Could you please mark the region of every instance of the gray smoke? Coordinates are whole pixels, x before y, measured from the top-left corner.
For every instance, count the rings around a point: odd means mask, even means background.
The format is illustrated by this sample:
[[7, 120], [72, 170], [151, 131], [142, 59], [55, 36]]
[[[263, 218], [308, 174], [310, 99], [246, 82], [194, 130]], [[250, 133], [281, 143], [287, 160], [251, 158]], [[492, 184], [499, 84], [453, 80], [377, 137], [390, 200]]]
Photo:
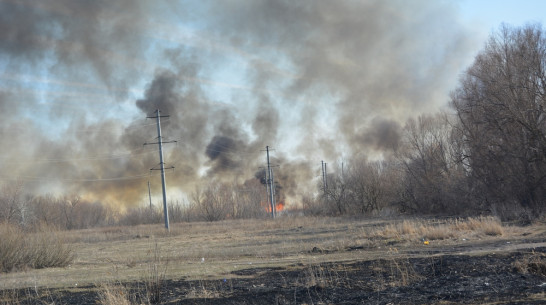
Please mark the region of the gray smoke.
[[[407, 119], [420, 113], [434, 111], [446, 103], [447, 96], [473, 49], [470, 31], [458, 23], [456, 11], [447, 1], [275, 1], [271, 0], [204, 2], [133, 1], [7, 0], [0, 3], [0, 64], [7, 72], [0, 76], [5, 83], [0, 89], [0, 109], [14, 115], [0, 124], [0, 143], [5, 161], [24, 158], [32, 163], [4, 162], [0, 169], [28, 182], [30, 190], [80, 193], [94, 200], [121, 205], [137, 204], [146, 193], [146, 179], [106, 179], [118, 177], [138, 177], [158, 164], [156, 146], [142, 144], [156, 141], [154, 119], [143, 120], [158, 109], [170, 118], [161, 119], [164, 139], [178, 142], [164, 146], [166, 163], [175, 167], [168, 177], [169, 188], [190, 192], [204, 180], [214, 179], [241, 183], [257, 175], [258, 168], [265, 165], [265, 145], [274, 148], [275, 178], [287, 200], [294, 199], [315, 186], [314, 181], [321, 159], [334, 164], [343, 156], [358, 154], [387, 155], [399, 145], [401, 127]], [[33, 140], [23, 142], [21, 135]]]
[[371, 126], [366, 129], [363, 134], [355, 134], [354, 141], [355, 142], [371, 150], [382, 151], [384, 152], [389, 151], [397, 151], [401, 135], [401, 131], [402, 127], [395, 121], [382, 118], [373, 118], [371, 121]]
[[[29, 0], [7, 0], [0, 3], [0, 52], [8, 58], [10, 68], [17, 69], [24, 65], [31, 73], [36, 73], [38, 68], [52, 69], [69, 77], [85, 77], [90, 73], [98, 78], [114, 94], [119, 95], [120, 91], [125, 92], [127, 83], [133, 79], [134, 72], [131, 68], [130, 59], [138, 56], [146, 51], [146, 46], [140, 38], [134, 35], [135, 26], [127, 26], [138, 20], [143, 25], [147, 19], [147, 5], [145, 1], [118, 0], [114, 1], [56, 0], [33, 1]], [[120, 70], [119, 64], [124, 65]]]

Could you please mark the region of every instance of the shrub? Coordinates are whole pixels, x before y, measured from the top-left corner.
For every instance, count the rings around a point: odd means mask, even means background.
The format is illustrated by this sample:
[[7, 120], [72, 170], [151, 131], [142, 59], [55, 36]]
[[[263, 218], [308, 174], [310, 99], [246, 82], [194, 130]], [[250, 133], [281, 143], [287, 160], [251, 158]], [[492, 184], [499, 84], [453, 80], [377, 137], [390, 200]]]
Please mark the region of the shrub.
[[64, 267], [71, 263], [74, 257], [72, 248], [65, 244], [64, 242], [55, 231], [47, 227], [43, 227], [36, 233], [26, 233], [16, 226], [4, 223], [0, 225], [0, 243], [3, 247], [0, 247], [0, 272], [8, 272], [19, 269], [30, 268]]

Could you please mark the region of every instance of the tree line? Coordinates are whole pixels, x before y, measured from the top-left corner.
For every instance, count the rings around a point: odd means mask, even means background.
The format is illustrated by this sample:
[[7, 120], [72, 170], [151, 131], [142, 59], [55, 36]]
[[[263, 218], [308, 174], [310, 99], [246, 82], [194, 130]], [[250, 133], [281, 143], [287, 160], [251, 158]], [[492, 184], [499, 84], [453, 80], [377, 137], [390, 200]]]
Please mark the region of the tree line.
[[451, 93], [450, 104], [453, 112], [421, 117], [409, 120], [403, 128], [401, 144], [395, 149], [392, 157], [385, 160], [370, 162], [357, 157], [350, 160], [348, 171], [328, 176], [328, 187], [323, 193], [321, 208], [337, 214], [378, 212], [393, 209], [404, 212], [420, 214], [444, 214], [455, 215], [480, 213], [497, 215], [503, 219], [531, 219], [541, 216], [546, 206], [546, 39], [541, 25], [529, 25], [521, 28], [502, 26], [498, 32], [492, 35], [473, 63], [462, 76], [458, 87]]
[[[332, 169], [326, 177], [326, 184], [318, 183], [316, 194], [305, 196], [302, 203], [304, 213], [322, 215], [384, 215], [401, 213], [424, 215], [494, 215], [506, 220], [511, 219], [531, 220], [542, 216], [546, 207], [546, 39], [541, 25], [529, 25], [519, 28], [501, 26], [500, 30], [492, 35], [473, 63], [462, 75], [458, 86], [450, 95], [451, 111], [432, 115], [424, 115], [408, 120], [401, 129], [399, 142], [382, 160], [372, 160], [360, 155], [352, 156]], [[29, 197], [23, 194], [23, 183], [11, 183], [4, 186], [0, 195], [0, 221], [31, 225], [35, 223], [46, 223], [65, 229], [78, 229], [104, 225], [123, 224], [158, 223], [162, 222], [162, 212], [159, 208], [139, 207], [120, 213], [98, 203], [87, 202], [76, 195]], [[265, 187], [256, 179], [239, 186], [214, 180], [190, 194], [188, 202], [170, 202], [169, 207], [172, 221], [218, 220], [238, 218], [267, 218]]]
[[[27, 228], [54, 227], [62, 230], [83, 229], [105, 226], [150, 224], [163, 222], [163, 210], [160, 204], [127, 208], [122, 212], [118, 208], [87, 200], [75, 194], [63, 195], [47, 195], [33, 196], [24, 193], [24, 183], [20, 181], [10, 183], [6, 183], [0, 190], [0, 223], [10, 223]], [[266, 218], [269, 214], [266, 207], [266, 190], [259, 180], [255, 179], [240, 185], [212, 180], [202, 187], [194, 190], [188, 200], [172, 200], [168, 204], [170, 222], [212, 221], [231, 219]]]

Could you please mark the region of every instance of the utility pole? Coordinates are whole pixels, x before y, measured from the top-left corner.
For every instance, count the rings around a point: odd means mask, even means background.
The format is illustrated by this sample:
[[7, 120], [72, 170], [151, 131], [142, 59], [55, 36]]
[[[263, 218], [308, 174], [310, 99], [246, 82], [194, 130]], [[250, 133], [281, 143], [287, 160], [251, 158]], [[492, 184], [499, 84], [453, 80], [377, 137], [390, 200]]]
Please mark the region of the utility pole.
[[[270, 206], [269, 201], [269, 185], [267, 177], [268, 176], [267, 171], [264, 167], [260, 167], [258, 168], [264, 169], [264, 176], [263, 180], [265, 185], [266, 191], [265, 200]], [[267, 204], [266, 206], [266, 211], [267, 209]]]
[[267, 164], [267, 168], [268, 178], [267, 182], [269, 186], [270, 204], [271, 210], [271, 214], [272, 218], [275, 218], [275, 212], [274, 193], [274, 188], [272, 176], [272, 170], [270, 165], [269, 152], [269, 146], [266, 146]]
[[[149, 116], [146, 118], [155, 118], [157, 123], [158, 142], [154, 143], [146, 143], [143, 145], [158, 144], [159, 148], [160, 168], [161, 171], [162, 185], [163, 204], [164, 214], [165, 228], [170, 231], [169, 223], [168, 210], [166, 196], [166, 191], [165, 170], [163, 158], [163, 154], [162, 143], [172, 143], [177, 141], [173, 141], [163, 142], [162, 139], [160, 121], [160, 117], [170, 117], [168, 116], [161, 116], [158, 108], [155, 116]], [[157, 170], [152, 168], [151, 170]], [[175, 167], [170, 167], [173, 168]]]
[[325, 192], [327, 189], [327, 163], [324, 163], [324, 175], [325, 179], [324, 182]]
[[326, 163], [323, 161], [321, 161], [322, 172], [323, 188], [323, 192], [325, 196], [326, 194], [326, 173], [325, 175]]
[[271, 196], [273, 204], [272, 205], [274, 209], [273, 210], [273, 218], [277, 217], [276, 216], [276, 201], [275, 197], [276, 197], [274, 177], [273, 167], [271, 167], [271, 188], [272, 196]]
[[148, 181], [148, 188], [149, 198], [149, 202], [150, 210], [152, 210], [152, 205], [151, 194], [150, 185], [150, 181]]

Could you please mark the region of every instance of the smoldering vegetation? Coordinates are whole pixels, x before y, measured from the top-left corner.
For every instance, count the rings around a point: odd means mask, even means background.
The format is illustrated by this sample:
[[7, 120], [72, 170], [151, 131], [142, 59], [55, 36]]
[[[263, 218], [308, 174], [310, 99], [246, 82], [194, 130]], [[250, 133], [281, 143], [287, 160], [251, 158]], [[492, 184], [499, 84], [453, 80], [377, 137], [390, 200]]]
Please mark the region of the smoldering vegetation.
[[[0, 123], [1, 168], [4, 185], [0, 215], [4, 220], [18, 223], [53, 222], [67, 228], [159, 221], [147, 203], [147, 180], [159, 181], [154, 170], [158, 163], [156, 146], [142, 144], [158, 140], [153, 119], [144, 120], [157, 109], [167, 116], [162, 123], [164, 140], [178, 141], [165, 149], [166, 165], [176, 167], [167, 174], [170, 205], [177, 220], [267, 217], [267, 196], [260, 168], [266, 166], [264, 148], [271, 145], [278, 202], [303, 213], [382, 215], [405, 213], [453, 215], [463, 213], [494, 214], [504, 219], [539, 217], [544, 209], [545, 168], [544, 75], [544, 36], [541, 26], [499, 28], [456, 85], [460, 71], [476, 49], [470, 30], [458, 22], [456, 11], [449, 3], [360, 1], [354, 2], [299, 2], [269, 1], [175, 4], [168, 2], [126, 1], [20, 1], [5, 1], [0, 4], [0, 58], [5, 71], [0, 92], [0, 107], [13, 114]], [[69, 224], [88, 208], [95, 216], [76, 224]], [[326, 176], [320, 171], [320, 160], [328, 162]], [[191, 28], [176, 27], [172, 20], [181, 20]], [[55, 205], [53, 217], [41, 207]], [[153, 194], [159, 193], [158, 183], [153, 183]]]

